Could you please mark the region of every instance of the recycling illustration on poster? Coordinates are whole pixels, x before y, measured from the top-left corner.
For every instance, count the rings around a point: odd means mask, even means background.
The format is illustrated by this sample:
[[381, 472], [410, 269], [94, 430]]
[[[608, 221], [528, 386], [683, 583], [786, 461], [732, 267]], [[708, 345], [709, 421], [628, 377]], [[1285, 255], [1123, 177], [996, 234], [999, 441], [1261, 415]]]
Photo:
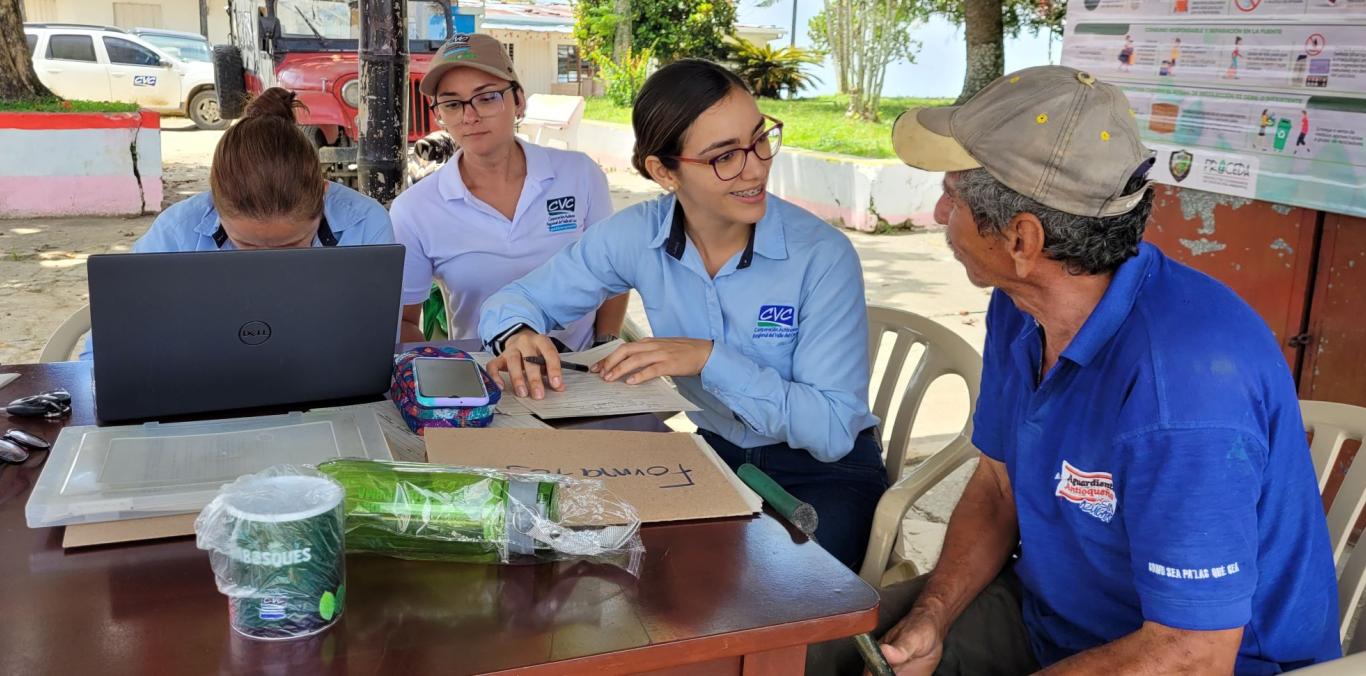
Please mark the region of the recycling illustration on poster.
[[1162, 183], [1366, 217], [1366, 0], [1086, 0], [1070, 3], [1061, 63], [1092, 73], [1125, 89], [1144, 140], [1159, 155], [1153, 177]]

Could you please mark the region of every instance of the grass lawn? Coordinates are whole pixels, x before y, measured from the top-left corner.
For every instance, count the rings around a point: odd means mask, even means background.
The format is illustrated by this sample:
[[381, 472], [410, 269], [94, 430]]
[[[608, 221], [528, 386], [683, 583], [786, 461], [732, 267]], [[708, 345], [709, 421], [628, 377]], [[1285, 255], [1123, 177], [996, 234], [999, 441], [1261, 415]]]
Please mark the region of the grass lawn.
[[[790, 100], [760, 99], [760, 107], [763, 112], [784, 121], [784, 144], [792, 147], [864, 157], [889, 159], [894, 157], [890, 137], [892, 123], [900, 112], [912, 107], [949, 105], [953, 99], [883, 98], [880, 105], [880, 122], [874, 123], [847, 118], [844, 113], [848, 98], [840, 95]], [[630, 124], [630, 109], [615, 107], [607, 98], [597, 97], [586, 100], [585, 119]]]
[[69, 101], [52, 98], [35, 100], [0, 100], [0, 112], [57, 112], [94, 113], [114, 113], [135, 112], [139, 110], [139, 105], [127, 103], [75, 100]]

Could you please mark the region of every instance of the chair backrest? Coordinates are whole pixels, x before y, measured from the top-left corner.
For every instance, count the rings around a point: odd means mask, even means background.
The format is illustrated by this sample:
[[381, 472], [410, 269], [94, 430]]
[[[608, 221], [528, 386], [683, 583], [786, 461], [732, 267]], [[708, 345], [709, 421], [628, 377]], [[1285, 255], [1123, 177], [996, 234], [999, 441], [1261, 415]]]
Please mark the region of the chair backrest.
[[[965, 339], [939, 323], [908, 311], [878, 306], [868, 306], [870, 369], [877, 364], [880, 350], [891, 349], [885, 372], [879, 381], [872, 411], [881, 420], [884, 431], [890, 425], [891, 437], [886, 449], [886, 463], [890, 481], [895, 483], [899, 477], [910, 447], [912, 427], [926, 392], [932, 383], [942, 376], [956, 374], [965, 380], [969, 396], [968, 417], [958, 438], [970, 442], [972, 431], [972, 416], [975, 411], [981, 376], [981, 356]], [[897, 386], [914, 345], [924, 345], [924, 351], [917, 362], [895, 411], [892, 407]]]
[[89, 304], [83, 306], [67, 318], [54, 332], [43, 347], [39, 357], [39, 363], [46, 363], [68, 361], [83, 335], [90, 331], [91, 325]]
[[[1366, 459], [1359, 448], [1328, 510], [1327, 521], [1338, 578], [1340, 626], [1340, 638], [1347, 641], [1349, 626], [1366, 588], [1366, 546], [1355, 545], [1348, 553], [1349, 540], [1366, 504]], [[1337, 403], [1314, 401], [1300, 401], [1306, 432], [1312, 435], [1311, 452], [1320, 490], [1324, 489], [1349, 439], [1360, 443], [1366, 438], [1366, 408]], [[1366, 631], [1362, 630], [1363, 621], [1348, 643], [1347, 653], [1366, 648]]]
[[583, 117], [585, 105], [584, 97], [569, 95], [534, 94], [528, 97], [523, 124], [529, 132], [534, 128], [535, 132], [531, 139], [533, 143], [542, 144], [551, 138], [556, 138], [564, 142], [567, 148], [573, 149], [576, 144], [578, 126]]

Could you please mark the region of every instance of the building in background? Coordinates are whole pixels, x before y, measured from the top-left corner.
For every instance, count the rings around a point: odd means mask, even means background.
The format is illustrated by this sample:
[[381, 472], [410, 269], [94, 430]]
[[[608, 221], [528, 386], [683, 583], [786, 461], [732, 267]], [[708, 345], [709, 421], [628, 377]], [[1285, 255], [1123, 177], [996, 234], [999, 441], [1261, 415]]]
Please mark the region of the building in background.
[[140, 27], [168, 29], [203, 34], [214, 44], [227, 43], [229, 26], [225, 3], [221, 0], [141, 0], [126, 2], [115, 0], [22, 0], [26, 22], [61, 22], [105, 25], [128, 29]]
[[[518, 3], [486, 2], [480, 30], [498, 39], [507, 47], [526, 92], [590, 96], [602, 94], [604, 87], [602, 82], [593, 78], [596, 68], [580, 51], [573, 35], [574, 13], [572, 4], [555, 2]], [[776, 26], [742, 25], [736, 26], [738, 35], [757, 44], [763, 44], [785, 37], [786, 30]]]

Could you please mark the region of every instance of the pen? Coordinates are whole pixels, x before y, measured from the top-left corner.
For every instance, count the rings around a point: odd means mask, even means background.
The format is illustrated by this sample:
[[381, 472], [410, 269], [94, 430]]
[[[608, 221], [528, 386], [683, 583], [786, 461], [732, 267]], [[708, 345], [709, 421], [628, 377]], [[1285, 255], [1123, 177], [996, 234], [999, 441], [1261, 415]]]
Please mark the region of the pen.
[[[564, 369], [587, 373], [591, 372], [589, 367], [575, 363], [562, 361], [560, 366]], [[533, 356], [523, 358], [525, 362], [545, 367], [547, 362], [541, 357]]]

